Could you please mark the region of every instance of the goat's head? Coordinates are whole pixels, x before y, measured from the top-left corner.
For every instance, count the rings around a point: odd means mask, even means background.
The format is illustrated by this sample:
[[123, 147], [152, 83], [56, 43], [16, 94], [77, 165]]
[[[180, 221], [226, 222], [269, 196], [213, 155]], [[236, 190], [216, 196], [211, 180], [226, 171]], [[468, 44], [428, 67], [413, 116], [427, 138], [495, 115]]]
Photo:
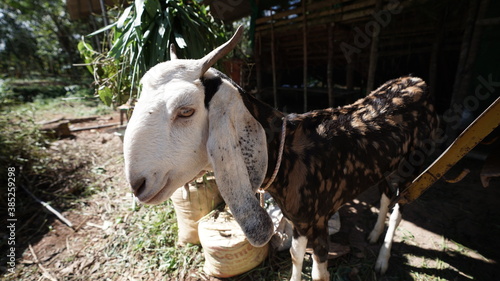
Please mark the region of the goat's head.
[[[142, 79], [143, 89], [127, 128], [124, 141], [125, 173], [137, 199], [146, 204], [157, 204], [167, 200], [176, 189], [193, 179], [203, 170], [213, 169], [221, 194], [246, 235], [250, 243], [256, 246], [264, 245], [270, 238], [273, 232], [272, 222], [266, 211], [260, 207], [254, 192], [263, 182], [267, 168], [267, 149], [265, 131], [258, 121], [247, 110], [237, 89], [229, 80], [220, 78], [215, 70], [210, 68], [216, 61], [231, 51], [241, 39], [242, 31], [241, 26], [230, 40], [199, 60], [182, 60], [176, 58], [174, 50], [171, 51], [172, 60], [157, 65], [147, 72]], [[209, 87], [205, 81], [212, 81]]]

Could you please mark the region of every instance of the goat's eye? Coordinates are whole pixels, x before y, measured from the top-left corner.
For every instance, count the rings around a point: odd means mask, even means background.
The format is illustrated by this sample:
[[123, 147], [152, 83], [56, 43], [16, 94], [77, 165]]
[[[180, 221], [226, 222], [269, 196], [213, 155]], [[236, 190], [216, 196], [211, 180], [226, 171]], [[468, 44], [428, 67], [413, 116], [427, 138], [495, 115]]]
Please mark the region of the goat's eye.
[[178, 112], [178, 117], [182, 117], [184, 118], [192, 116], [194, 114], [195, 110], [192, 108], [184, 107], [186, 108], [181, 108]]

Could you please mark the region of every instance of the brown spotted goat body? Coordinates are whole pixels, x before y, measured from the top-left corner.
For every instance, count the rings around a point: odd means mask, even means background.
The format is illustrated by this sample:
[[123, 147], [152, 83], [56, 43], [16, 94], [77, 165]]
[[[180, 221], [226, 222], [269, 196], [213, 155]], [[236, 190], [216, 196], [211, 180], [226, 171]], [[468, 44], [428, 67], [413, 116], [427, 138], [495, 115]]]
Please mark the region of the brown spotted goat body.
[[[387, 82], [365, 98], [347, 106], [313, 111], [302, 114], [291, 114], [286, 117], [286, 136], [282, 163], [276, 179], [267, 191], [271, 194], [294, 227], [294, 241], [291, 251], [294, 263], [294, 271], [292, 280], [300, 280], [300, 272], [307, 242], [311, 244], [314, 252], [313, 279], [327, 280], [326, 263], [328, 248], [328, 220], [345, 203], [353, 199], [368, 188], [378, 184], [382, 193], [380, 213], [375, 227], [368, 238], [372, 242], [376, 242], [383, 230], [390, 200], [397, 190], [406, 187], [418, 174], [425, 159], [425, 152], [429, 151], [437, 124], [437, 119], [424, 81], [415, 77], [401, 77]], [[276, 162], [278, 151], [280, 131], [272, 128], [281, 128], [279, 123], [283, 115], [270, 109], [249, 95], [243, 93], [246, 106], [252, 114], [268, 132], [276, 132], [268, 137], [271, 141], [268, 145], [269, 158], [268, 169], [265, 182], [269, 179]], [[390, 219], [390, 225], [375, 268], [382, 273], [386, 271], [394, 232], [401, 219], [400, 206], [396, 205]]]
[[[251, 244], [261, 246], [267, 243], [274, 232], [272, 220], [256, 198], [257, 189], [269, 181], [277, 163], [282, 125], [286, 127], [282, 162], [277, 176], [268, 189], [294, 228], [291, 252], [293, 264], [291, 281], [301, 280], [302, 263], [308, 241], [313, 247], [312, 280], [330, 280], [327, 268], [328, 240], [327, 221], [342, 205], [377, 183], [383, 192], [379, 217], [368, 239], [375, 243], [383, 231], [390, 198], [398, 188], [404, 188], [419, 171], [436, 127], [437, 121], [425, 83], [419, 78], [405, 77], [389, 81], [366, 97], [351, 105], [299, 114], [285, 115], [256, 99], [211, 66], [235, 47], [243, 34], [240, 27], [230, 40], [199, 60], [177, 59], [175, 52], [170, 53], [172, 60], [157, 64], [142, 77], [142, 91], [124, 137], [125, 174], [137, 199], [146, 204], [158, 204], [168, 199], [177, 188], [192, 180], [203, 170], [213, 170], [221, 194]], [[375, 266], [382, 273], [387, 269], [390, 250], [395, 229], [401, 218], [398, 204], [390, 216], [389, 228]]]

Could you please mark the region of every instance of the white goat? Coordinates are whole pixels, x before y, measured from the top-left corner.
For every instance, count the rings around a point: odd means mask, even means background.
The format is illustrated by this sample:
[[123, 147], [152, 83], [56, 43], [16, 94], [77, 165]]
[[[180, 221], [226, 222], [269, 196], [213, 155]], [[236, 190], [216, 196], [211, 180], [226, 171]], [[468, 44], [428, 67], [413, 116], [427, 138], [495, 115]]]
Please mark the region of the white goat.
[[[224, 75], [210, 67], [219, 59], [232, 50], [241, 38], [242, 32], [241, 26], [230, 40], [200, 60], [180, 60], [171, 52], [172, 60], [159, 64], [148, 71], [142, 79], [143, 89], [125, 134], [124, 147], [126, 176], [137, 198], [145, 204], [157, 204], [167, 200], [177, 188], [192, 180], [203, 170], [213, 170], [222, 196], [252, 245], [261, 246], [267, 243], [273, 234], [273, 224], [265, 210], [261, 208], [255, 194], [264, 181], [270, 182], [279, 156], [282, 152], [281, 168], [267, 190], [273, 196], [285, 215], [293, 223], [294, 233], [291, 251], [293, 266], [291, 280], [300, 280], [303, 260], [307, 243], [311, 243], [313, 250], [313, 267], [312, 276], [314, 280], [328, 280], [327, 262], [328, 248], [328, 219], [346, 202], [350, 201], [367, 188], [378, 183], [384, 193], [391, 197], [394, 191], [388, 186], [404, 187], [419, 169], [415, 169], [406, 180], [387, 184], [385, 175], [398, 170], [399, 165], [410, 159], [412, 151], [417, 150], [430, 135], [436, 123], [436, 118], [423, 81], [419, 78], [407, 77], [390, 81], [365, 98], [343, 108], [319, 110], [301, 114], [285, 115], [261, 102], [245, 92]], [[390, 218], [390, 226], [375, 268], [383, 273], [387, 269], [392, 237], [401, 217], [398, 205]], [[376, 226], [368, 238], [373, 242], [377, 241], [384, 228], [384, 222], [390, 200], [384, 195], [381, 200], [381, 210]], [[282, 126], [286, 131], [283, 150], [280, 149]]]

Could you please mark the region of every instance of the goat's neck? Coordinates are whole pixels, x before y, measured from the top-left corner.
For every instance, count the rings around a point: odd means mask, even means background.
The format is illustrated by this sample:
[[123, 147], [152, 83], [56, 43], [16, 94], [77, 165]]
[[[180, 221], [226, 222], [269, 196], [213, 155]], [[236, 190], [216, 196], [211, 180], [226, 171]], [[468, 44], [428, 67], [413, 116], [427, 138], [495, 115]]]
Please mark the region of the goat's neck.
[[279, 150], [280, 140], [284, 114], [259, 100], [249, 94], [243, 94], [243, 100], [247, 108], [252, 115], [263, 127], [266, 133], [268, 156], [268, 166], [266, 176], [264, 182], [265, 184], [269, 180], [276, 166]]

